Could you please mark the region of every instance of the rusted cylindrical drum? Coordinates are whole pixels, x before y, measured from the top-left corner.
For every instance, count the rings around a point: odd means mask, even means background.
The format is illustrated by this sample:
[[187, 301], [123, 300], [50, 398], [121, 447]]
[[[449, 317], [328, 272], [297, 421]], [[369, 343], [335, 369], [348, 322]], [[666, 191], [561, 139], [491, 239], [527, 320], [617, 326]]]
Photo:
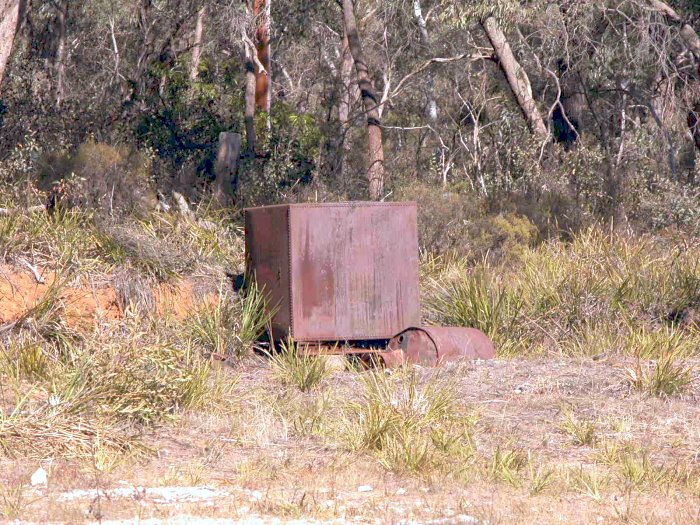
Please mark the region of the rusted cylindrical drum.
[[491, 340], [482, 332], [475, 328], [452, 327], [413, 327], [405, 330], [392, 338], [382, 356], [387, 367], [392, 368], [407, 364], [416, 364], [424, 366], [439, 366], [444, 363], [456, 361], [462, 359], [492, 359], [495, 355], [495, 348]]

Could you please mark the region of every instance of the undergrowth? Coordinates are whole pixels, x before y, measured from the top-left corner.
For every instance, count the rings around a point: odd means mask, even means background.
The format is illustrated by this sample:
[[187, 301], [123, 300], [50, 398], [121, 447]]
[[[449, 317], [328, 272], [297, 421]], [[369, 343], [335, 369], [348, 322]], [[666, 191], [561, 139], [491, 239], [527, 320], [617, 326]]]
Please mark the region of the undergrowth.
[[[45, 295], [19, 318], [0, 327], [0, 454], [20, 458], [77, 458], [91, 461], [99, 472], [109, 472], [124, 458], [151, 453], [142, 437], [152, 428], [175, 421], [189, 410], [230, 417], [231, 440], [256, 446], [300, 438], [346, 454], [357, 454], [394, 473], [469, 483], [474, 479], [507, 485], [535, 496], [557, 487], [601, 501], [611, 485], [650, 491], [671, 484], [691, 486], [697, 476], [689, 467], [663, 465], [647, 450], [630, 446], [606, 433], [604, 421], [567, 412], [551, 425], [567, 447], [589, 456], [592, 465], [553, 467], [513, 436], [482, 435], [480, 416], [471, 404], [461, 401], [455, 373], [405, 368], [388, 375], [381, 369], [345, 371], [337, 384], [327, 360], [309, 354], [291, 339], [254, 371], [266, 378], [261, 386], [239, 388], [239, 380], [257, 357], [251, 350], [270, 323], [263, 291], [250, 284], [245, 291], [233, 292], [229, 274], [243, 268], [242, 232], [231, 217], [203, 208], [193, 218], [160, 212], [116, 225], [77, 210], [0, 216], [0, 259], [9, 266], [21, 257], [52, 270]], [[654, 397], [684, 394], [691, 390], [700, 346], [700, 245], [673, 236], [628, 238], [593, 229], [567, 243], [553, 241], [520, 250], [498, 264], [485, 260], [475, 264], [457, 256], [422, 254], [421, 275], [425, 316], [427, 323], [477, 327], [494, 339], [501, 357], [545, 356], [620, 357], [622, 379], [633, 389]], [[123, 284], [123, 318], [79, 329], [66, 324], [62, 291], [80, 281], [99, 279]], [[143, 289], [158, 281], [171, 281], [186, 275], [209, 274], [210, 293], [179, 321], [158, 313]], [[0, 516], [14, 517], [22, 503], [21, 492], [0, 491]], [[612, 425], [615, 434], [627, 435], [632, 423], [620, 420]]]
[[493, 338], [501, 356], [546, 355], [588, 356], [620, 354], [649, 359], [655, 359], [670, 352], [687, 357], [697, 356], [700, 351], [700, 244], [683, 238], [646, 236], [631, 238], [591, 229], [568, 243], [553, 240], [534, 248], [522, 251], [518, 257], [495, 265], [486, 260], [471, 267], [465, 259], [449, 256], [436, 257], [425, 254], [422, 259], [423, 293], [426, 319], [430, 324], [478, 327]]

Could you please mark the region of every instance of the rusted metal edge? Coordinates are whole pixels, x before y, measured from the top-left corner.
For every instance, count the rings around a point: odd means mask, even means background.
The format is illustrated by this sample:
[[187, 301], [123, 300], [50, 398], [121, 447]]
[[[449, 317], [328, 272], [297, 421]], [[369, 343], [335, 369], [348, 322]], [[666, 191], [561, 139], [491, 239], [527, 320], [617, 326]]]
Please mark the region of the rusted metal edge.
[[335, 350], [331, 347], [314, 346], [300, 349], [300, 352], [305, 355], [348, 355], [369, 354], [380, 355], [384, 353], [384, 349], [354, 348], [344, 349], [340, 348]]
[[292, 227], [292, 217], [291, 208], [287, 205], [287, 234], [288, 266], [287, 264], [289, 293], [288, 296], [289, 306], [289, 335], [294, 339], [294, 303], [293, 296], [294, 292], [293, 279], [292, 277], [293, 273], [292, 263], [293, 255], [291, 235]]
[[412, 206], [416, 205], [416, 201], [383, 202], [367, 201], [348, 201], [344, 202], [314, 203], [300, 203], [280, 204], [248, 208], [244, 208], [243, 211], [264, 208], [279, 208], [283, 207], [292, 208], [306, 208], [329, 207], [358, 207], [389, 206]]
[[[339, 336], [336, 338], [329, 341], [348, 341], [348, 342], [360, 340], [364, 341], [375, 340], [381, 340], [388, 341], [393, 337], [386, 334], [370, 334], [359, 339], [355, 336], [347, 337], [349, 336]], [[316, 338], [293, 338], [296, 342], [305, 343], [316, 343], [320, 341]]]

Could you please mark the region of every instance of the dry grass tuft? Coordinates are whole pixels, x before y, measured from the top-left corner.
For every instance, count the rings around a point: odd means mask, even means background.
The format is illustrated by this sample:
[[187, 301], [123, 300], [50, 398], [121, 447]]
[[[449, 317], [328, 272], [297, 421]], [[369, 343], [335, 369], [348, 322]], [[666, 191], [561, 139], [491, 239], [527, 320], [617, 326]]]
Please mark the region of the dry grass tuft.
[[683, 361], [678, 351], [664, 352], [654, 363], [647, 363], [638, 358], [633, 365], [624, 368], [623, 375], [628, 384], [634, 389], [648, 394], [652, 396], [671, 396], [683, 392], [693, 381], [694, 366]]
[[389, 376], [380, 371], [370, 372], [362, 376], [361, 381], [363, 390], [360, 401], [350, 403], [345, 410], [341, 432], [351, 449], [369, 451], [378, 457], [382, 465], [391, 470], [413, 472], [426, 474], [449, 459], [469, 460], [473, 454], [472, 427], [475, 420], [470, 414], [463, 413], [456, 404], [454, 385], [437, 374], [421, 379], [415, 370], [408, 370]]
[[592, 445], [596, 440], [596, 427], [593, 421], [578, 418], [571, 412], [566, 412], [564, 420], [559, 426], [560, 430], [570, 437], [574, 444], [579, 445]]

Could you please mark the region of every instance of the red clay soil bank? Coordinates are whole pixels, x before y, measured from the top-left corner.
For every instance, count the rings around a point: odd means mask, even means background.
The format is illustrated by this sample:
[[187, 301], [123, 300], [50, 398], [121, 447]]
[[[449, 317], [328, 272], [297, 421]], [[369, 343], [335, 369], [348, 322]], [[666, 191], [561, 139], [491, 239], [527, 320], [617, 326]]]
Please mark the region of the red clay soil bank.
[[[62, 316], [68, 325], [73, 328], [89, 327], [96, 319], [113, 320], [120, 318], [124, 315], [118, 305], [116, 293], [112, 286], [93, 287], [89, 286], [63, 287], [58, 299], [64, 310]], [[44, 275], [45, 283], [39, 284], [29, 271], [19, 271], [6, 266], [0, 266], [0, 324], [13, 322], [39, 303], [49, 289], [54, 277], [47, 272]], [[196, 305], [192, 283], [186, 280], [181, 280], [171, 284], [161, 284], [154, 287], [153, 292], [157, 314], [162, 315], [169, 313], [176, 319], [184, 319]]]

